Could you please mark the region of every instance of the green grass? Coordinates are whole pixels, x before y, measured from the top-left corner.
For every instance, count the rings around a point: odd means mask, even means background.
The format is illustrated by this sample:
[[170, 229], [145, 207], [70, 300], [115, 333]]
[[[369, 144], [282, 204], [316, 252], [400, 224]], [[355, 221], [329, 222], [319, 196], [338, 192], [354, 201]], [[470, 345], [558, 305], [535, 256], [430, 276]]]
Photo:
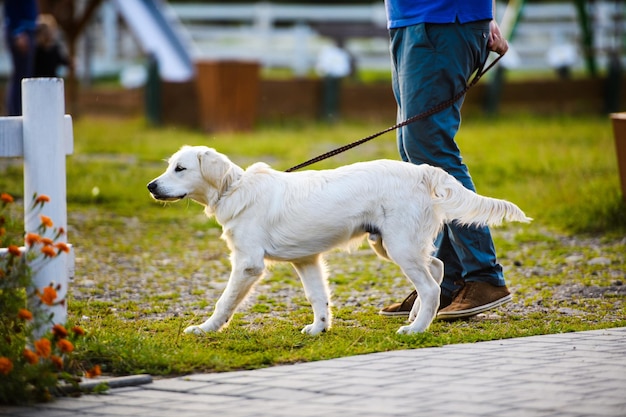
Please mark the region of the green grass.
[[[469, 343], [496, 339], [585, 330], [590, 326], [581, 319], [554, 319], [538, 313], [526, 318], [510, 318], [477, 324], [462, 322], [448, 323], [434, 322], [427, 333], [409, 336], [396, 335], [395, 330], [404, 323], [401, 319], [382, 319], [374, 313], [358, 315], [358, 319], [339, 323], [329, 332], [317, 337], [313, 337], [301, 334], [298, 329], [306, 324], [309, 318], [306, 313], [292, 314], [287, 318], [263, 320], [262, 326], [250, 329], [242, 314], [237, 313], [228, 330], [200, 337], [181, 334], [188, 321], [183, 318], [171, 318], [160, 321], [141, 320], [137, 321], [123, 321], [110, 317], [103, 318], [96, 322], [87, 342], [89, 351], [81, 355], [94, 363], [101, 363], [104, 368], [121, 374], [146, 373], [157, 375], [184, 374], [194, 372], [217, 372], [238, 369], [252, 369], [279, 364], [286, 364], [400, 349], [410, 349], [437, 346], [462, 342]], [[345, 313], [339, 308], [338, 315], [351, 316], [350, 312]]]
[[[84, 326], [90, 333], [78, 354], [86, 363], [101, 363], [105, 372], [113, 374], [148, 373], [165, 375], [253, 368], [374, 352], [626, 325], [625, 297], [608, 295], [600, 298], [562, 297], [558, 291], [564, 285], [575, 283], [588, 287], [608, 287], [625, 278], [626, 207], [621, 197], [611, 125], [608, 117], [535, 117], [522, 115], [496, 118], [466, 117], [457, 139], [480, 193], [513, 201], [536, 220], [530, 225], [510, 225], [493, 231], [498, 252], [519, 306], [486, 320], [448, 323], [435, 321], [426, 334], [399, 337], [395, 332], [403, 320], [382, 318], [375, 313], [379, 306], [404, 296], [409, 286], [397, 268], [364, 250], [348, 255], [333, 252], [329, 257], [334, 304], [335, 326], [327, 333], [315, 338], [298, 333], [313, 317], [295, 273], [287, 266], [276, 266], [262, 282], [256, 294], [223, 332], [201, 337], [180, 334], [187, 325], [200, 322], [211, 312], [229, 274], [228, 252], [215, 222], [205, 218], [199, 205], [188, 202], [164, 205], [151, 200], [145, 185], [164, 170], [166, 158], [184, 144], [202, 144], [214, 147], [244, 167], [260, 159], [281, 170], [387, 127], [378, 123], [350, 121], [331, 125], [300, 122], [278, 125], [264, 125], [249, 133], [206, 134], [173, 127], [151, 128], [141, 120], [115, 120], [86, 117], [74, 123], [75, 153], [67, 159], [67, 174], [69, 239], [76, 249], [76, 276], [70, 292], [69, 311], [71, 320]], [[375, 158], [397, 158], [394, 134], [389, 134], [310, 168], [319, 169]], [[0, 168], [0, 189], [19, 197], [22, 193], [22, 167], [16, 163]], [[282, 297], [280, 290], [288, 286], [298, 289], [295, 297]], [[610, 260], [608, 267], [587, 262], [599, 256]], [[354, 292], [365, 294], [367, 303], [352, 301]], [[578, 315], [562, 314], [563, 308], [583, 311]], [[567, 261], [574, 254], [584, 261], [572, 264]]]

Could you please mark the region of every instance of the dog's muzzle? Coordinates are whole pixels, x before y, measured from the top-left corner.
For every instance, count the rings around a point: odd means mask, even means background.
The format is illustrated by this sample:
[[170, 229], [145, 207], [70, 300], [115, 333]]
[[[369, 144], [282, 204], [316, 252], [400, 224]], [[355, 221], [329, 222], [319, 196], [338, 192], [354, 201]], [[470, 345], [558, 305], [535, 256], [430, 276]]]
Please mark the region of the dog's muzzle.
[[158, 185], [156, 180], [155, 180], [151, 182], [146, 186], [154, 199], [164, 201], [177, 201], [182, 199], [187, 195], [176, 196], [172, 196], [166, 195], [159, 193], [158, 189]]

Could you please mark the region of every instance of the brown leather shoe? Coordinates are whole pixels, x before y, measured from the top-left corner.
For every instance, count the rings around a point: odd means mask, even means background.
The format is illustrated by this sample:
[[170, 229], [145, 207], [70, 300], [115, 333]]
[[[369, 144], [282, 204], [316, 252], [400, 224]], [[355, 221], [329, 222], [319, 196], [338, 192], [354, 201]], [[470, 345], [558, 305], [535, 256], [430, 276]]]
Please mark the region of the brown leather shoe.
[[[403, 316], [408, 317], [417, 297], [417, 293], [415, 289], [401, 302], [395, 303], [385, 307], [379, 311], [379, 314], [385, 316], [401, 317]], [[440, 297], [440, 303], [439, 310], [447, 306], [452, 302], [451, 298], [441, 294]]]
[[445, 320], [452, 320], [462, 318], [470, 317], [492, 309], [508, 302], [512, 300], [512, 296], [506, 286], [498, 287], [485, 282], [466, 282], [463, 287], [455, 297], [450, 305], [440, 310], [437, 314], [437, 318]]

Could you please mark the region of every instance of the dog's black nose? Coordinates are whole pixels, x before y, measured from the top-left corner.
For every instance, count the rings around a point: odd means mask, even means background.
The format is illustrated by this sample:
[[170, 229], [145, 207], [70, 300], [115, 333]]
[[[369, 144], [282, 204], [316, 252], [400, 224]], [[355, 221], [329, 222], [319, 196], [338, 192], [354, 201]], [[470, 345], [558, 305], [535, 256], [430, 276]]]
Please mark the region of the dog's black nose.
[[156, 181], [151, 181], [147, 186], [147, 187], [150, 192], [154, 192], [156, 190], [157, 186]]

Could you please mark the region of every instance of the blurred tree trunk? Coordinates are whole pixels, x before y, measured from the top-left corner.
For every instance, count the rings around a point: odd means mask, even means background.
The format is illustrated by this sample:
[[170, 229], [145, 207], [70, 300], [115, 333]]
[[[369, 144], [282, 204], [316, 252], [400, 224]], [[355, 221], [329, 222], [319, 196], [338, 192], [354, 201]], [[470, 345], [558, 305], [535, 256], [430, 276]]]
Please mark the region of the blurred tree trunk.
[[[40, 13], [53, 14], [65, 36], [68, 52], [71, 62], [75, 63], [76, 60], [78, 39], [86, 27], [89, 21], [103, 0], [39, 0]], [[78, 92], [79, 86], [74, 65], [70, 65], [67, 80], [67, 86], [66, 88], [68, 112], [74, 117], [78, 117]]]

